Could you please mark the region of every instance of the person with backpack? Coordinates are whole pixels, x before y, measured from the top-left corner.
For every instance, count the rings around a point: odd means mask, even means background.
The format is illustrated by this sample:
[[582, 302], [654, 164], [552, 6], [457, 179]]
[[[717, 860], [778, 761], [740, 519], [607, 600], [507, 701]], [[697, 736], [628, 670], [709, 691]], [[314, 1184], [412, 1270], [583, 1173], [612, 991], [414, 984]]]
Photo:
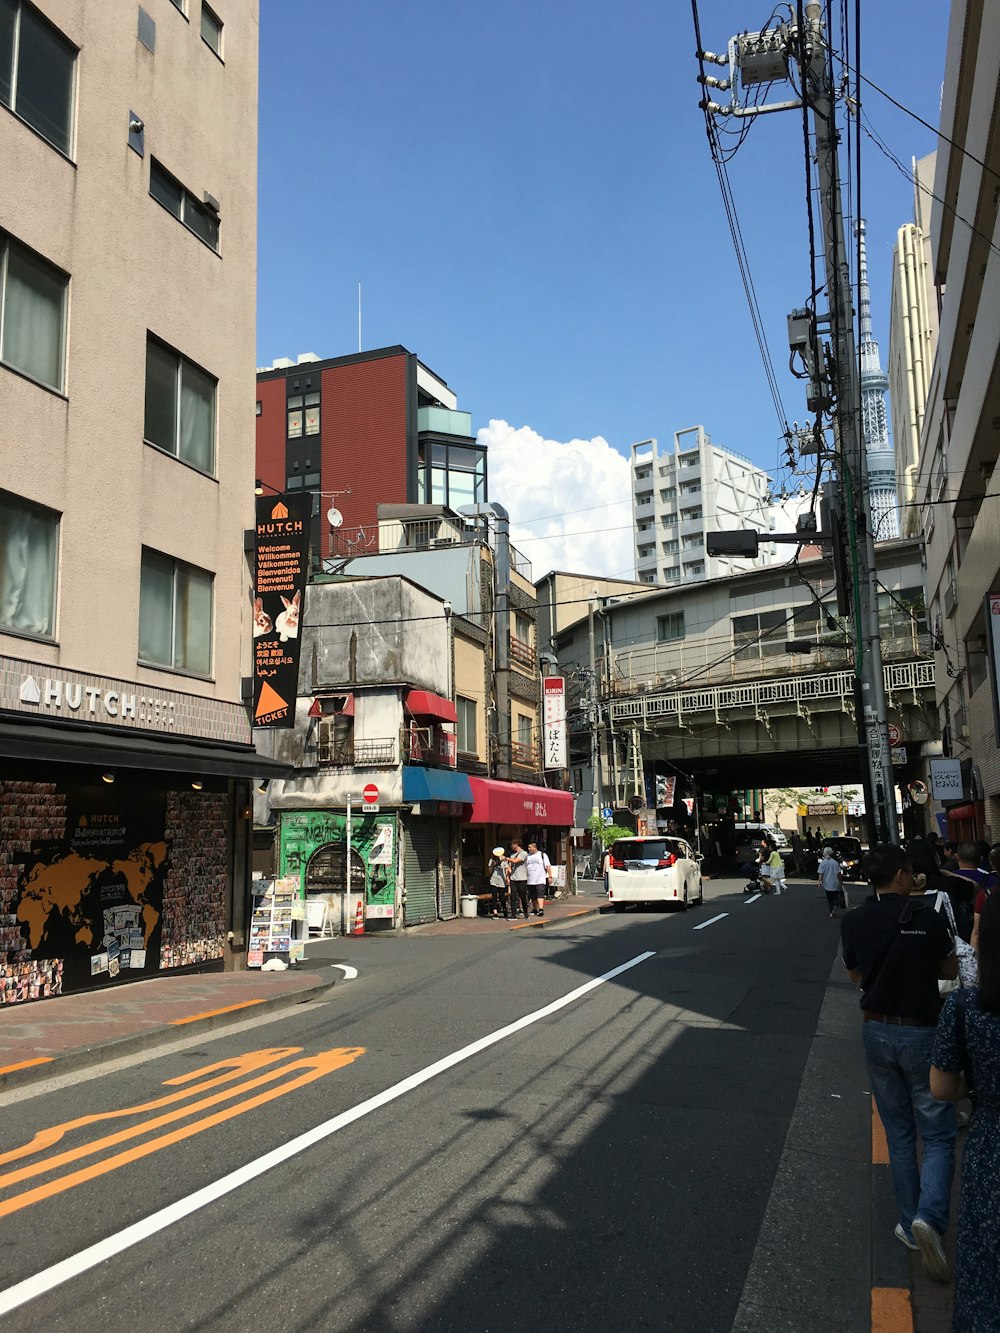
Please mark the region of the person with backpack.
[[942, 1012], [933, 1049], [930, 1085], [933, 1096], [952, 1104], [968, 1094], [974, 1107], [963, 1154], [961, 1192], [958, 1212], [954, 1300], [952, 1328], [958, 1332], [997, 1329], [1000, 1309], [1000, 893], [987, 897], [978, 923], [979, 985], [949, 994]]
[[997, 884], [997, 876], [992, 869], [982, 869], [980, 849], [976, 843], [969, 841], [960, 844], [957, 849], [957, 865], [950, 872], [951, 881], [966, 881], [957, 892], [953, 893], [953, 900], [959, 932], [965, 940], [970, 940], [974, 924], [974, 917], [977, 911], [975, 903], [985, 901], [985, 897]]
[[[841, 922], [842, 954], [850, 978], [860, 986], [863, 1044], [872, 1093], [886, 1134], [894, 1192], [899, 1217], [894, 1236], [910, 1250], [920, 1250], [926, 1272], [935, 1279], [946, 1282], [950, 1274], [941, 1239], [948, 1226], [957, 1123], [954, 1106], [933, 1098], [930, 1088], [931, 1058], [940, 1008], [939, 979], [955, 980], [959, 966], [948, 924], [930, 897], [923, 897], [923, 876], [918, 881], [906, 853], [899, 847], [883, 843], [869, 850], [866, 867], [874, 892], [862, 905], [847, 913]], [[918, 1164], [917, 1134], [924, 1150]]]
[[544, 888], [551, 880], [551, 866], [547, 854], [539, 848], [537, 842], [531, 841], [528, 845], [528, 850], [526, 863], [528, 891], [532, 904], [532, 911], [535, 916], [544, 916], [544, 910], [539, 903], [544, 897]]

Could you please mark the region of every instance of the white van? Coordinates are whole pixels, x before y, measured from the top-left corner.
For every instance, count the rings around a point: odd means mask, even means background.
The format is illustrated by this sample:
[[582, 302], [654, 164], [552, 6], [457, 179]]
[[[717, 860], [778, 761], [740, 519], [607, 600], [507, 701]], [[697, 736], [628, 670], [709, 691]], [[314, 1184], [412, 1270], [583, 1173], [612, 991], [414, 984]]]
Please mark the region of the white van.
[[782, 830], [777, 826], [755, 821], [735, 822], [735, 830], [738, 837], [742, 834], [753, 836], [760, 838], [766, 836], [772, 840], [780, 851], [789, 847], [788, 839]]

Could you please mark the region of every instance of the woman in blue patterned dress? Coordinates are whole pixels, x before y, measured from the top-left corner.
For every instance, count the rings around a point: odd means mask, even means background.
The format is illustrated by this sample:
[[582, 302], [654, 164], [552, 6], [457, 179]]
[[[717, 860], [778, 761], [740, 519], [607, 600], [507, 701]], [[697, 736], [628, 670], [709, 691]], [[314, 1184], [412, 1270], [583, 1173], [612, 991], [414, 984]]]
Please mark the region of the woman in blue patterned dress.
[[941, 1014], [933, 1052], [930, 1086], [935, 1098], [956, 1101], [971, 1087], [974, 1107], [963, 1154], [961, 1191], [957, 1235], [953, 1333], [1000, 1333], [1000, 893], [989, 896], [978, 923], [979, 986], [951, 993]]

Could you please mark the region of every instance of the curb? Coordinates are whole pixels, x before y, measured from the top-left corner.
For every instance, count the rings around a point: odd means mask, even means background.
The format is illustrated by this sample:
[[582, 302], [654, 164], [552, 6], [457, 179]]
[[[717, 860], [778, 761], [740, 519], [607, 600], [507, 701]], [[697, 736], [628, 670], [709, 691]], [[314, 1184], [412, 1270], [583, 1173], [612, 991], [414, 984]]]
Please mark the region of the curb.
[[345, 979], [341, 974], [322, 981], [307, 989], [270, 996], [189, 1019], [169, 1020], [159, 1026], [90, 1046], [80, 1047], [37, 1061], [27, 1061], [22, 1068], [11, 1068], [0, 1076], [0, 1094], [61, 1075], [110, 1063], [124, 1057], [169, 1045], [189, 1035], [198, 1035], [230, 1027], [251, 1016], [274, 1012], [316, 1000]]
[[564, 922], [571, 920], [593, 917], [601, 915], [604, 909], [603, 907], [583, 909], [555, 917], [538, 919], [511, 926], [510, 930], [539, 929], [560, 925]]

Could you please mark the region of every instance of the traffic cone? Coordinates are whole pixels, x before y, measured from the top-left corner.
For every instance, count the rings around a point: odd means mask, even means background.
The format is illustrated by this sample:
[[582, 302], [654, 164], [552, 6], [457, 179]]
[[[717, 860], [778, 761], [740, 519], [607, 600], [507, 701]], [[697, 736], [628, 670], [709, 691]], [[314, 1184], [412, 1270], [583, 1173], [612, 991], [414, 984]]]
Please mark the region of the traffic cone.
[[357, 935], [362, 935], [365, 933], [364, 928], [364, 920], [363, 903], [359, 898], [355, 919], [353, 933]]

